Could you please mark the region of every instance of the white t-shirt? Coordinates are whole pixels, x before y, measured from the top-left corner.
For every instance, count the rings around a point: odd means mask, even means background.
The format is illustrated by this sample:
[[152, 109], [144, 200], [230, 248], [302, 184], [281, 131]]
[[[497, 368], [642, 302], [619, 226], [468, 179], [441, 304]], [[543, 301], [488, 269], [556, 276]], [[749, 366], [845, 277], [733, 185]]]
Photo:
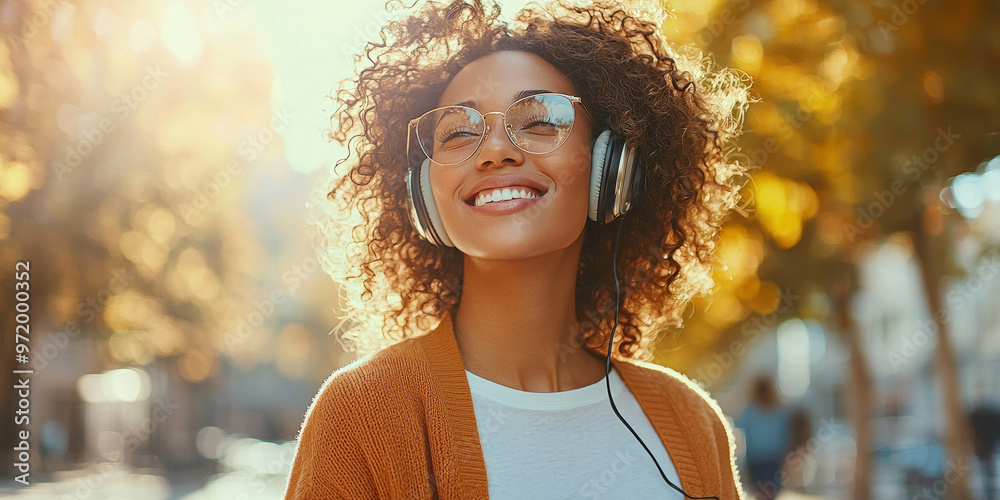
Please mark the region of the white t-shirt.
[[[614, 412], [608, 399], [606, 380], [573, 390], [549, 393], [520, 391], [480, 377], [466, 370], [487, 471], [489, 494], [492, 499], [535, 499], [558, 500], [580, 499], [681, 500], [685, 497], [664, 481], [650, 456]], [[667, 478], [680, 488], [680, 481], [671, 459], [652, 426], [616, 369], [612, 367], [610, 382], [616, 408], [652, 452]]]

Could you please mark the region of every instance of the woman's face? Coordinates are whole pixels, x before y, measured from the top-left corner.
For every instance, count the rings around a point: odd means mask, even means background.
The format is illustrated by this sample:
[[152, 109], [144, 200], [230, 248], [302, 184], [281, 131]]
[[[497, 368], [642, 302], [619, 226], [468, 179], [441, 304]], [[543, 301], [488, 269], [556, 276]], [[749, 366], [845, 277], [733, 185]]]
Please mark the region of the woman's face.
[[[503, 129], [503, 117], [498, 114], [485, 115], [485, 120], [490, 129], [479, 148], [469, 159], [455, 165], [430, 164], [430, 181], [436, 204], [446, 231], [457, 248], [467, 255], [485, 259], [508, 260], [528, 258], [563, 249], [582, 238], [588, 211], [592, 124], [586, 111], [575, 103], [575, 122], [567, 141], [554, 151], [543, 154], [527, 153], [514, 145]], [[505, 111], [520, 91], [543, 90], [577, 96], [575, 87], [565, 75], [539, 56], [520, 51], [500, 51], [477, 59], [456, 74], [442, 93], [437, 106], [453, 105], [465, 102], [482, 113]], [[504, 206], [517, 205], [506, 211], [496, 211], [501, 205], [475, 207], [479, 182], [484, 180], [502, 180], [503, 185], [536, 187], [541, 196], [527, 201], [502, 202]], [[495, 178], [510, 175], [521, 178]]]

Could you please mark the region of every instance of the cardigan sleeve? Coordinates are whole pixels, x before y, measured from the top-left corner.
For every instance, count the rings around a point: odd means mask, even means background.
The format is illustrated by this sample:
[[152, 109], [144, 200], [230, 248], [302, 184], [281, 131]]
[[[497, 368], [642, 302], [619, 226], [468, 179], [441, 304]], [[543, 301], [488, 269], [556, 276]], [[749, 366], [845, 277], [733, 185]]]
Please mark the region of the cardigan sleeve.
[[298, 445], [286, 487], [285, 500], [330, 499], [378, 499], [378, 494], [372, 474], [356, 435], [358, 429], [357, 420], [353, 409], [358, 399], [349, 396], [349, 391], [332, 377], [320, 391], [306, 415], [298, 440]]

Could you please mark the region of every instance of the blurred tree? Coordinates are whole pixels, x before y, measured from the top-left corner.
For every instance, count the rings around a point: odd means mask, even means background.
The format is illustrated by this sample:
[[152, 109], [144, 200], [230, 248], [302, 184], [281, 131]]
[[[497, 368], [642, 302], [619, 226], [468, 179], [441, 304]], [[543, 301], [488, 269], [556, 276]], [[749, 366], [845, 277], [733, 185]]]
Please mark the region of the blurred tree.
[[[83, 369], [98, 371], [118, 366], [144, 366], [160, 356], [172, 359], [174, 374], [193, 383], [212, 378], [221, 354], [231, 355], [245, 368], [271, 356], [277, 319], [264, 314], [261, 323], [240, 334], [239, 322], [253, 312], [254, 301], [272, 297], [256, 285], [267, 271], [241, 193], [254, 162], [274, 161], [272, 143], [279, 139], [270, 104], [272, 79], [268, 59], [254, 42], [255, 33], [247, 15], [205, 16], [196, 24], [188, 8], [176, 3], [164, 12], [158, 6], [123, 2], [78, 5], [41, 0], [0, 2], [4, 36], [0, 41], [0, 265], [0, 322], [13, 325], [13, 272], [16, 261], [31, 262], [32, 357], [36, 367], [51, 336], [63, 332], [74, 341], [98, 339], [98, 359], [82, 361]], [[2, 370], [0, 417], [10, 423], [16, 403], [10, 369]], [[2, 433], [0, 447], [9, 459], [15, 433]], [[13, 353], [13, 336], [4, 334], [0, 350]], [[145, 19], [165, 19], [157, 30]], [[4, 354], [3, 366], [9, 369], [13, 355]]]
[[842, 341], [847, 347], [850, 362], [847, 385], [850, 398], [849, 407], [851, 418], [855, 424], [855, 441], [857, 445], [857, 452], [854, 469], [854, 481], [850, 498], [863, 499], [871, 498], [873, 467], [874, 463], [873, 456], [863, 450], [869, 450], [874, 442], [873, 431], [871, 424], [873, 401], [873, 384], [861, 334], [853, 318], [850, 305], [853, 279], [848, 275], [836, 279], [832, 290], [837, 330]]
[[[711, 384], [735, 365], [733, 346], [747, 347], [748, 341], [789, 315], [834, 319], [857, 373], [850, 382], [860, 452], [873, 449], [868, 424], [871, 402], [865, 355], [850, 313], [842, 276], [854, 276], [856, 261], [866, 247], [896, 233], [910, 234], [939, 340], [934, 362], [939, 376], [945, 420], [944, 444], [957, 468], [970, 456], [961, 421], [960, 387], [947, 321], [942, 320], [942, 277], [960, 274], [950, 254], [950, 243], [942, 238], [942, 206], [935, 201], [946, 177], [970, 170], [1000, 152], [1000, 105], [994, 85], [1000, 75], [1000, 30], [992, 29], [1000, 7], [987, 1], [964, 2], [960, 5], [886, 0], [868, 2], [795, 0], [698, 2], [670, 1], [678, 17], [665, 31], [668, 37], [715, 53], [720, 64], [740, 68], [753, 78], [758, 102], [747, 114], [747, 135], [740, 143], [751, 164], [760, 166], [745, 192], [753, 198], [753, 220], [733, 220], [721, 239], [720, 262], [730, 269], [716, 273], [716, 296], [700, 300], [685, 329], [683, 349], [662, 353], [667, 362], [685, 371], [706, 373]], [[859, 454], [852, 498], [869, 498], [872, 468]], [[809, 290], [822, 290], [836, 306], [836, 317], [828, 318], [828, 309], [812, 307]], [[948, 489], [951, 498], [969, 497], [964, 476]]]

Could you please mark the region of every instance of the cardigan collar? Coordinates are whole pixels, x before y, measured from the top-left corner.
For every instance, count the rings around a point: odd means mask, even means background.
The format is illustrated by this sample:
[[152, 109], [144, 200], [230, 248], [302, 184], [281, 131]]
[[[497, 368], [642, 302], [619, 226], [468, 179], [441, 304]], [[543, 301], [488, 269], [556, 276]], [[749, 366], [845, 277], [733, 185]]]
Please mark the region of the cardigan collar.
[[[439, 325], [427, 334], [420, 337], [430, 358], [430, 370], [435, 382], [442, 391], [448, 422], [454, 433], [455, 456], [467, 458], [455, 464], [454, 470], [443, 471], [447, 475], [455, 474], [457, 482], [466, 486], [471, 498], [488, 498], [488, 487], [486, 471], [468, 380], [453, 329], [453, 320], [450, 314], [445, 314]], [[700, 461], [689, 439], [690, 435], [678, 407], [672, 404], [663, 385], [663, 376], [652, 369], [640, 366], [631, 361], [612, 356], [612, 363], [656, 430], [678, 473], [682, 489], [691, 493], [705, 491], [704, 479], [699, 472], [714, 465]], [[606, 349], [595, 349], [584, 347], [606, 357]]]

